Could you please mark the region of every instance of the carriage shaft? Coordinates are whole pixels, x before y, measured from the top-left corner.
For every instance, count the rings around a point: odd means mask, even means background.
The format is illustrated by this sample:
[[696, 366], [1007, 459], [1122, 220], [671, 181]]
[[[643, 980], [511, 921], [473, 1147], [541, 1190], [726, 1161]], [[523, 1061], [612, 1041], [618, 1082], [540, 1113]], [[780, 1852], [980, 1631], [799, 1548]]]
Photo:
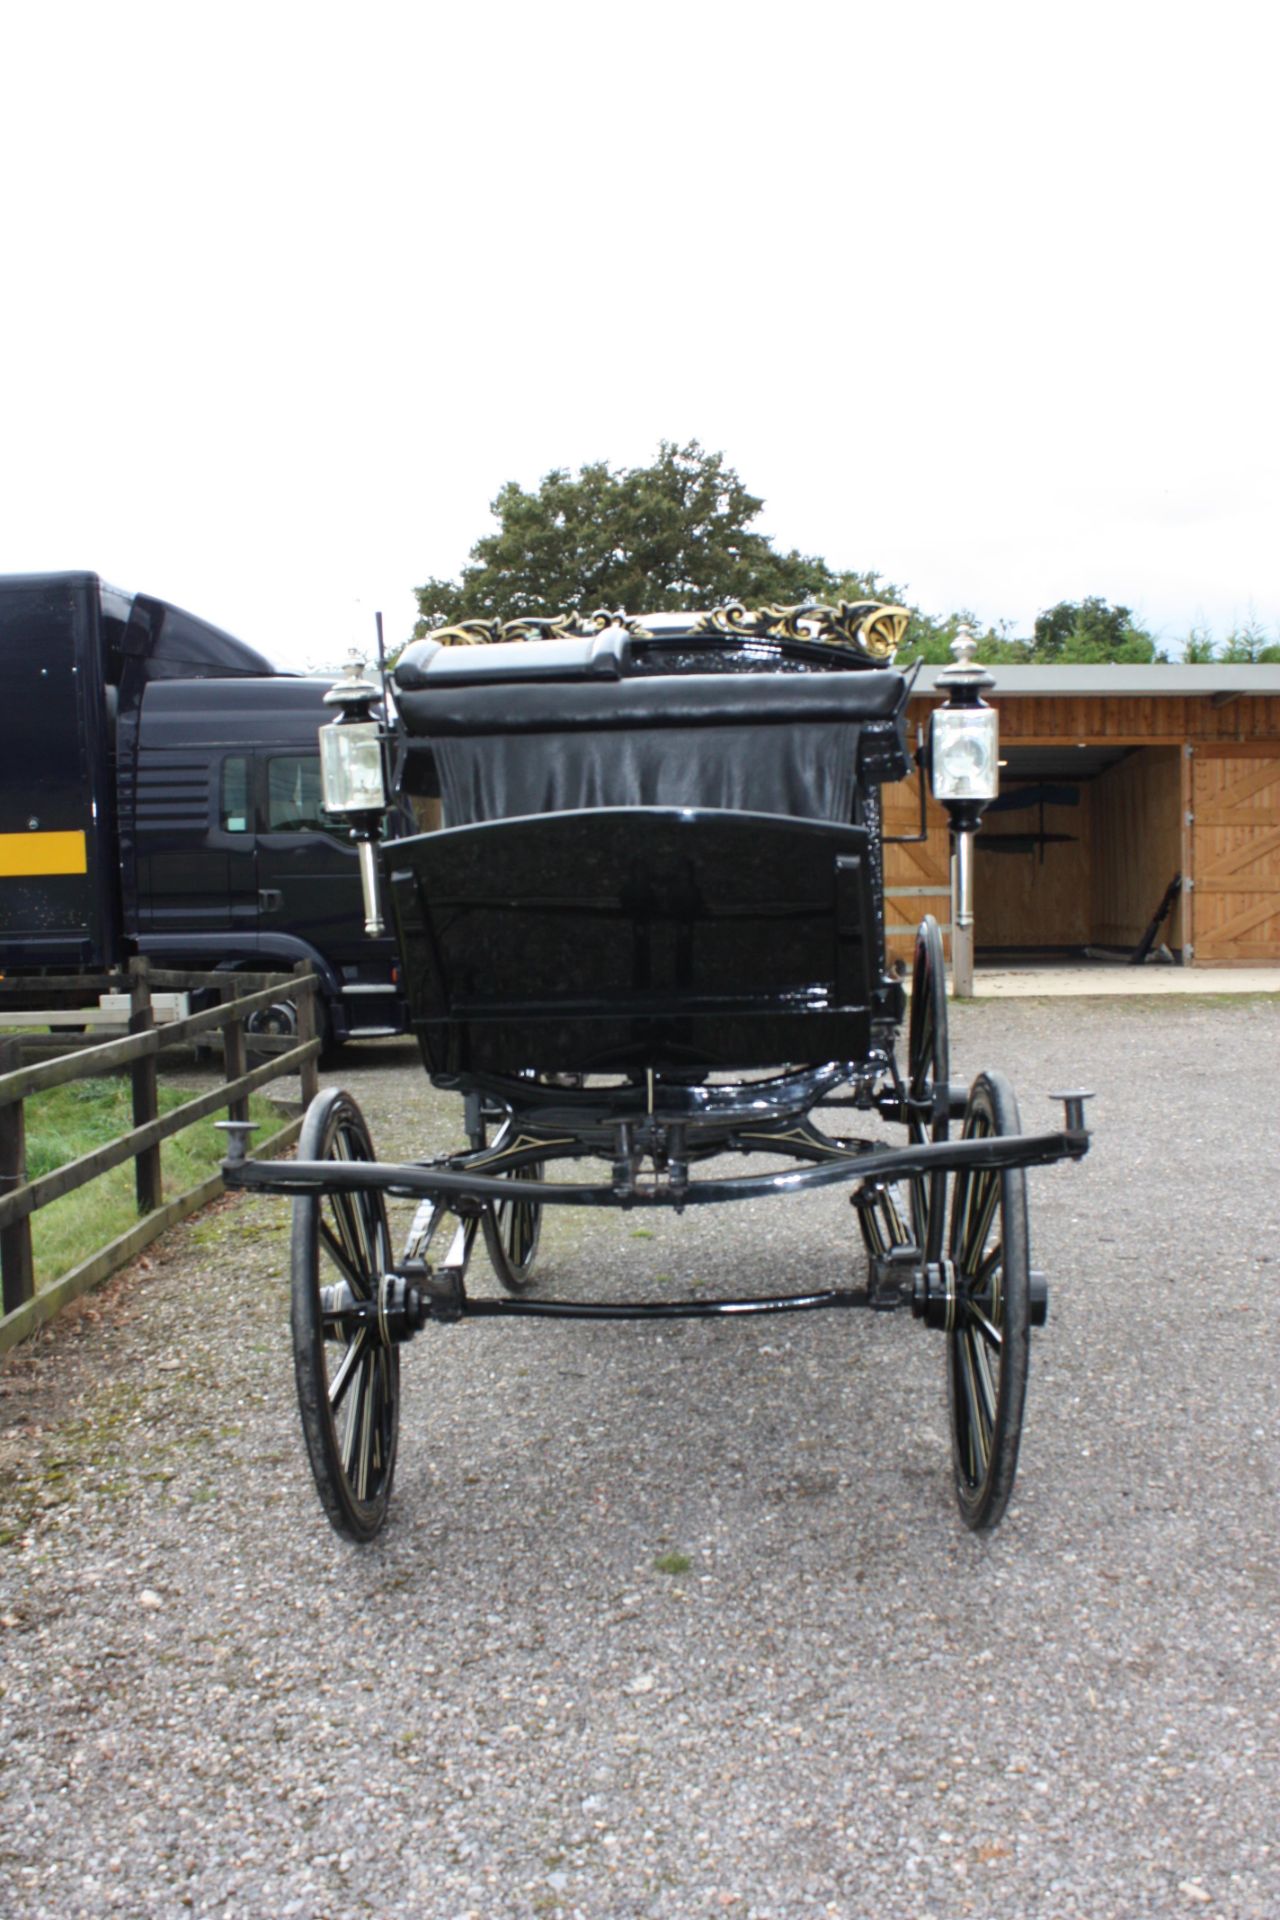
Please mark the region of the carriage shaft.
[[[901, 1148], [871, 1149], [777, 1172], [690, 1181], [679, 1186], [635, 1184], [613, 1185], [521, 1181], [518, 1195], [525, 1204], [623, 1208], [682, 1207], [762, 1197], [854, 1181], [888, 1180], [929, 1172], [1021, 1168], [1080, 1158], [1088, 1151], [1089, 1133], [1083, 1129], [918, 1143]], [[479, 1207], [512, 1200], [511, 1180], [434, 1165], [329, 1160], [284, 1162], [228, 1159], [222, 1166], [226, 1186], [283, 1194], [379, 1191], [401, 1197], [438, 1197]]]

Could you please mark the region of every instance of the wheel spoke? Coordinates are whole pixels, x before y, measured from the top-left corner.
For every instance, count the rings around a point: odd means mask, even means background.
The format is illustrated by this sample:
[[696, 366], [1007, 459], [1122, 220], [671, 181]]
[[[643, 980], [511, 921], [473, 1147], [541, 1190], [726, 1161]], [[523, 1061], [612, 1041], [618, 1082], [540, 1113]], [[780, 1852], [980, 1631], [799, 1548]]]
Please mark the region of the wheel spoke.
[[975, 1291], [980, 1293], [986, 1290], [989, 1284], [1002, 1267], [1003, 1257], [1003, 1245], [997, 1239], [988, 1250], [974, 1274]]
[[994, 1431], [997, 1408], [997, 1393], [991, 1374], [987, 1350], [980, 1342], [971, 1328], [967, 1337], [982, 1411], [981, 1429], [983, 1445], [983, 1460], [984, 1470], [989, 1457], [991, 1437]]
[[985, 1356], [974, 1339], [971, 1328], [965, 1328], [960, 1337], [961, 1373], [966, 1411], [967, 1448], [971, 1481], [976, 1486], [984, 1478], [990, 1456], [990, 1438], [994, 1415], [989, 1378], [985, 1369]]
[[349, 1285], [356, 1297], [368, 1298], [368, 1288], [364, 1273], [358, 1264], [351, 1262], [348, 1250], [323, 1218], [319, 1222], [319, 1238], [327, 1254]]
[[954, 1191], [954, 1207], [951, 1237], [951, 1255], [963, 1266], [965, 1248], [970, 1244], [970, 1224], [973, 1202], [973, 1193], [976, 1177], [973, 1173], [963, 1172], [957, 1176]]
[[977, 1400], [977, 1391], [973, 1373], [971, 1344], [965, 1334], [958, 1335], [957, 1363], [961, 1396], [962, 1415], [959, 1421], [963, 1468], [971, 1485], [976, 1484], [980, 1477], [977, 1434], [980, 1415]]
[[963, 1270], [968, 1274], [974, 1274], [979, 1268], [988, 1242], [1000, 1196], [999, 1176], [992, 1173], [983, 1173], [980, 1177], [979, 1196], [976, 1205], [970, 1205], [966, 1220], [966, 1231], [960, 1255]]
[[372, 1427], [376, 1395], [377, 1354], [367, 1353], [361, 1371], [360, 1392], [356, 1425], [356, 1475], [355, 1490], [357, 1499], [363, 1502], [367, 1500], [369, 1491], [369, 1470], [372, 1452]]
[[336, 1236], [342, 1247], [352, 1272], [359, 1276], [359, 1290], [363, 1298], [368, 1294], [367, 1276], [370, 1266], [361, 1245], [361, 1238], [351, 1205], [351, 1196], [343, 1193], [330, 1195], [331, 1215]]
[[[383, 1265], [379, 1216], [372, 1194], [353, 1192], [333, 1195], [334, 1208], [344, 1240], [365, 1273], [377, 1277]], [[345, 1131], [340, 1137], [341, 1152], [336, 1156], [348, 1162], [363, 1160], [364, 1156], [359, 1150], [360, 1142]]]
[[375, 1356], [366, 1346], [355, 1368], [355, 1391], [346, 1413], [341, 1452], [343, 1471], [357, 1499], [364, 1502], [368, 1497], [368, 1436], [371, 1405], [371, 1385], [372, 1363]]
[[370, 1453], [371, 1463], [375, 1470], [380, 1470], [383, 1460], [383, 1439], [385, 1411], [387, 1398], [386, 1361], [386, 1350], [378, 1350], [374, 1355], [374, 1390], [375, 1416], [372, 1423]]
[[336, 1414], [341, 1407], [352, 1381], [356, 1367], [363, 1353], [366, 1342], [366, 1328], [359, 1327], [351, 1341], [346, 1347], [342, 1358], [330, 1379], [328, 1396], [331, 1411]]
[[971, 1298], [967, 1303], [967, 1311], [974, 1325], [981, 1331], [991, 1347], [998, 1351], [1002, 1345], [1003, 1337], [1000, 1330]]

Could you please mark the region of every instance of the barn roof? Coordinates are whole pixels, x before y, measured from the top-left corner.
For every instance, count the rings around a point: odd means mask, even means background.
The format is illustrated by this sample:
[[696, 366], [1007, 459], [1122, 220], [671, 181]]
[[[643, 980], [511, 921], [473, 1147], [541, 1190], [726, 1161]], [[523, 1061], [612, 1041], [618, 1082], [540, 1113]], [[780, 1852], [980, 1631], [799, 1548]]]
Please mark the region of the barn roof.
[[[1280, 664], [1229, 665], [1172, 663], [1143, 665], [1100, 664], [1094, 665], [997, 665], [989, 669], [995, 678], [994, 693], [1000, 698], [1061, 696], [1078, 697], [1203, 697], [1253, 695], [1280, 695]], [[914, 690], [916, 694], [933, 694], [942, 667], [926, 665], [922, 668]], [[904, 653], [897, 664], [910, 665]]]

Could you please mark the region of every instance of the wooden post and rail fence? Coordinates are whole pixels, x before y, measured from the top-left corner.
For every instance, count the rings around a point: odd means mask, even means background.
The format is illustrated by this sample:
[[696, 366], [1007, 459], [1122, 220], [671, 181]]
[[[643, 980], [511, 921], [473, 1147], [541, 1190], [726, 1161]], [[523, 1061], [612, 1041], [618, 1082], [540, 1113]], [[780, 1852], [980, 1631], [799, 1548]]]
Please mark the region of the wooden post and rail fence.
[[[0, 1037], [0, 1354], [30, 1334], [67, 1304], [132, 1260], [159, 1235], [219, 1195], [224, 1186], [216, 1171], [194, 1188], [165, 1202], [162, 1192], [160, 1150], [162, 1141], [223, 1108], [231, 1120], [247, 1120], [249, 1095], [285, 1074], [300, 1074], [302, 1111], [316, 1093], [320, 1042], [315, 1036], [315, 977], [305, 965], [286, 975], [234, 973], [191, 974], [153, 971], [145, 960], [134, 960], [128, 968], [128, 1033], [33, 1065], [23, 1061], [32, 1048], [51, 1044], [44, 1035]], [[27, 1180], [24, 1102], [33, 1094], [128, 1067], [132, 1082], [132, 1130], [35, 1180]], [[132, 1158], [139, 1218], [134, 1227], [51, 1284], [35, 1290], [30, 1221], [34, 1212]], [[163, 1049], [222, 1033], [224, 1081], [161, 1116], [158, 1109], [158, 1056]], [[297, 1009], [297, 1034], [261, 1064], [249, 1068], [245, 1020], [288, 997]], [[218, 992], [219, 1004], [157, 1026], [152, 1007], [152, 992]], [[270, 1156], [293, 1144], [302, 1126], [300, 1113], [255, 1150]], [[121, 985], [119, 976], [80, 977], [76, 987], [85, 994]], [[6, 1023], [0, 996], [0, 1026]]]

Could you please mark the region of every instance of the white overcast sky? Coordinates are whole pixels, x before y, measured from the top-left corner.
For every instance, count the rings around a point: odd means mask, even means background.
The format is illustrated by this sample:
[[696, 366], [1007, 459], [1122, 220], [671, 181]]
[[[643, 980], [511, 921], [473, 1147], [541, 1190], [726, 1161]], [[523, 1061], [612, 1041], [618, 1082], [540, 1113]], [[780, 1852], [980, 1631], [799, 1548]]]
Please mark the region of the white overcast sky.
[[461, 567], [501, 484], [593, 460], [645, 465], [663, 437], [721, 450], [766, 507], [758, 525], [778, 543], [886, 576], [938, 614], [963, 605], [1025, 633], [1039, 608], [1092, 593], [1126, 604], [1175, 644], [1191, 624], [1280, 626], [1276, 8], [1228, 1], [814, 5], [809, 0], [429, 5], [0, 0], [0, 573], [81, 567], [184, 604], [290, 665], [331, 664], [372, 637], [375, 607], [398, 642], [412, 626], [414, 584]]

